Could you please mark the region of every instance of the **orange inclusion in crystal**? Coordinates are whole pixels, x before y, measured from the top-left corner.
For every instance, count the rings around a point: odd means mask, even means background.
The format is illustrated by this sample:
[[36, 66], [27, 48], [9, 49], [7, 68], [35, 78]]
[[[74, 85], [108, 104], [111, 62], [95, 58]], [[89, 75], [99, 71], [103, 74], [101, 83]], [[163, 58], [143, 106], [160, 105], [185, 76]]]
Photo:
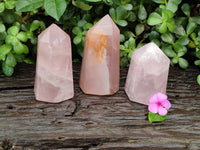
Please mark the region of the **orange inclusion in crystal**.
[[101, 63], [103, 59], [104, 61], [106, 58], [107, 41], [107, 35], [102, 31], [97, 29], [93, 29], [91, 30], [90, 30], [86, 40], [86, 49], [89, 50], [93, 50], [96, 54], [96, 58], [97, 62]]

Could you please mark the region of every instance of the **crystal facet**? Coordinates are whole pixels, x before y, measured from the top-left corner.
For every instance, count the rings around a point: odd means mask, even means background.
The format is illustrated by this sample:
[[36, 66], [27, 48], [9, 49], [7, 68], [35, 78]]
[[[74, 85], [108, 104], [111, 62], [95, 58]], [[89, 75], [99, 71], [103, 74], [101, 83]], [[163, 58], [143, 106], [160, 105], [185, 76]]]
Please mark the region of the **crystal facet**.
[[149, 104], [149, 100], [154, 94], [159, 92], [164, 93], [166, 93], [166, 88], [167, 84], [168, 76], [170, 61], [169, 59], [162, 51], [157, 45], [152, 42], [138, 49], [134, 52], [133, 53], [127, 77], [125, 86], [125, 90], [130, 100], [133, 101], [143, 104], [147, 105]]
[[83, 91], [83, 92], [87, 94], [100, 95], [111, 95], [118, 91], [119, 89], [119, 60], [120, 32], [118, 28], [109, 15], [106, 15], [89, 30], [86, 35], [86, 40], [84, 50], [81, 70], [80, 79], [80, 87]]
[[36, 69], [36, 73], [34, 90], [36, 99], [40, 101], [43, 101], [52, 103], [56, 103], [72, 98], [74, 94], [73, 81], [72, 66], [71, 41], [69, 36], [61, 29], [60, 29], [57, 25], [53, 24], [50, 26], [44, 31], [39, 35], [38, 40], [37, 62]]

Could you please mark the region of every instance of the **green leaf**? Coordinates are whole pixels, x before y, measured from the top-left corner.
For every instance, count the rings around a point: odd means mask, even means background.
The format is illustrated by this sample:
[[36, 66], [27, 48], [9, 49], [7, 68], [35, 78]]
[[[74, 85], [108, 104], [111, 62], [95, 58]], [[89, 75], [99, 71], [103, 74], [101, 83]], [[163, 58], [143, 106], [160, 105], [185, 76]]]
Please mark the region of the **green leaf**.
[[94, 24], [88, 23], [87, 22], [84, 26], [84, 30], [89, 30], [93, 25]]
[[189, 22], [187, 26], [186, 31], [187, 35], [191, 34], [195, 29], [197, 26], [197, 24], [193, 22]]
[[41, 26], [41, 21], [37, 20], [35, 20], [31, 23], [30, 30], [31, 32], [35, 31], [37, 29]]
[[129, 17], [128, 16], [127, 10], [120, 6], [116, 8], [116, 20], [123, 20], [127, 18], [125, 17]]
[[163, 45], [162, 50], [168, 57], [172, 58], [176, 56], [176, 54], [173, 50], [171, 46], [164, 46]]
[[83, 27], [87, 22], [87, 21], [83, 19], [78, 21], [78, 25], [79, 27]]
[[121, 26], [124, 27], [128, 25], [128, 22], [125, 20], [118, 20], [116, 23]]
[[80, 44], [82, 40], [82, 35], [80, 35], [76, 36], [73, 40], [73, 43], [76, 45]]
[[154, 2], [160, 4], [165, 4], [165, 0], [151, 0]]
[[197, 78], [197, 82], [200, 86], [200, 75], [198, 75]]
[[186, 34], [185, 30], [182, 25], [178, 24], [175, 24], [175, 26], [174, 33], [178, 35], [183, 36]]
[[197, 17], [190, 17], [189, 20], [190, 21], [195, 23], [200, 24], [200, 16], [195, 16]]
[[91, 9], [93, 7], [91, 6], [90, 6], [87, 4], [83, 2], [79, 1], [72, 0], [72, 4], [77, 7], [83, 10], [87, 11]]
[[14, 36], [18, 34], [20, 29], [16, 26], [13, 26], [11, 27], [7, 30], [8, 34], [13, 35]]
[[4, 24], [0, 22], [0, 32], [5, 32], [6, 28]]
[[131, 37], [130, 39], [129, 37], [128, 44], [128, 48], [133, 50], [133, 48], [134, 50], [136, 45], [135, 44], [135, 39]]
[[13, 25], [14, 26], [18, 26], [16, 27], [21, 28], [21, 24], [19, 22], [15, 22]]
[[173, 45], [174, 50], [177, 52], [183, 48], [183, 46], [179, 44], [175, 43]]
[[47, 13], [49, 15], [54, 18], [55, 18], [58, 22], [61, 16], [62, 16], [65, 11], [67, 7], [67, 3], [66, 0], [44, 0], [44, 6], [45, 10]]
[[3, 2], [0, 2], [0, 13], [4, 12], [5, 8], [5, 6]]
[[14, 52], [17, 54], [23, 54], [23, 53], [27, 54], [28, 53], [27, 46], [18, 41], [16, 41], [13, 45]]
[[163, 22], [160, 27], [159, 30], [160, 34], [161, 32], [162, 34], [167, 32], [167, 23], [165, 22]]
[[34, 37], [33, 32], [29, 31], [26, 32], [28, 39], [30, 39]]
[[99, 2], [103, 0], [86, 0], [84, 1], [91, 2]]
[[187, 52], [187, 48], [184, 46], [182, 46], [181, 49], [178, 50], [178, 52], [177, 56], [180, 57], [184, 56]]
[[7, 35], [5, 40], [6, 44], [12, 44], [13, 38], [13, 36], [11, 35]]
[[159, 122], [161, 122], [165, 120], [167, 116], [167, 113], [165, 116], [161, 116], [157, 113], [155, 114], [151, 112], [149, 112], [148, 117], [150, 123]]
[[191, 40], [187, 46], [189, 48], [196, 48], [196, 46], [194, 42], [192, 41]]
[[138, 18], [141, 20], [145, 20], [147, 17], [147, 13], [145, 7], [142, 5], [139, 6], [138, 14]]
[[15, 58], [13, 54], [11, 53], [10, 52], [7, 56], [6, 61], [5, 60], [6, 65], [8, 65], [10, 67], [15, 67], [17, 63]]
[[153, 39], [157, 39], [161, 36], [160, 35], [159, 33], [155, 31], [151, 31], [150, 35], [149, 36], [150, 41], [152, 41]]
[[133, 6], [132, 4], [126, 4], [121, 6], [123, 7], [127, 10], [132, 10]]
[[16, 19], [16, 13], [12, 12], [14, 11], [9, 10], [9, 11], [6, 10], [2, 13], [4, 14], [0, 16], [3, 18], [3, 22], [8, 24], [12, 24], [16, 21], [17, 17]]
[[43, 0], [18, 0], [18, 2], [16, 8], [17, 11], [24, 12], [31, 11], [43, 6]]
[[79, 27], [74, 27], [72, 30], [72, 32], [76, 35], [78, 35], [82, 33], [82, 29]]
[[179, 61], [179, 57], [175, 56], [171, 61], [172, 64], [177, 64]]
[[115, 22], [116, 19], [116, 13], [114, 8], [111, 8], [109, 11], [109, 13], [111, 17]]
[[134, 50], [132, 50], [128, 52], [128, 58], [130, 61]]
[[197, 60], [193, 63], [197, 66], [200, 66], [200, 60]]
[[175, 28], [175, 20], [172, 18], [167, 21], [167, 26], [169, 30], [169, 31], [173, 33]]
[[162, 11], [162, 17], [167, 20], [168, 19], [172, 19], [174, 16], [174, 14], [171, 10], [165, 9], [163, 10]]
[[[5, 32], [0, 32], [0, 43], [2, 41], [3, 42], [7, 36], [7, 33]], [[1, 43], [0, 45], [2, 45]]]
[[171, 33], [167, 32], [169, 33], [165, 33], [161, 35], [161, 39], [165, 42], [171, 44], [174, 42], [174, 37]]
[[152, 13], [151, 13], [147, 21], [148, 24], [152, 26], [155, 25], [162, 23], [162, 18], [158, 13], [154, 12]]
[[35, 37], [31, 38], [30, 39], [31, 43], [34, 45], [38, 44], [37, 43], [37, 38]]
[[142, 32], [146, 29], [145, 28], [143, 24], [137, 24], [135, 28], [135, 31], [136, 35], [140, 35], [142, 33], [144, 33]]
[[166, 8], [170, 10], [174, 13], [177, 11], [178, 7], [178, 6], [182, 0], [169, 0]]
[[32, 58], [25, 58], [24, 61], [25, 63], [30, 64], [35, 64], [35, 60]]
[[17, 37], [20, 41], [25, 42], [28, 40], [26, 32], [19, 32], [17, 35]]
[[181, 9], [186, 16], [189, 17], [190, 17], [190, 5], [188, 3], [184, 3], [181, 7]]
[[184, 26], [188, 23], [188, 17], [176, 17], [175, 24], [178, 24]]
[[151, 42], [154, 42], [159, 48], [161, 44], [160, 40], [156, 39], [152, 39]]
[[5, 5], [6, 9], [12, 9], [16, 7], [17, 1], [12, 0], [10, 1], [5, 1]]
[[14, 56], [17, 62], [23, 62], [25, 58], [25, 56], [21, 54], [14, 54]]
[[187, 36], [183, 36], [181, 37], [175, 42], [181, 45], [187, 45], [190, 41], [190, 40]]
[[186, 69], [189, 65], [188, 61], [183, 58], [179, 58], [179, 65], [182, 69]]
[[137, 21], [135, 20], [137, 19], [135, 13], [131, 11], [131, 12], [128, 13], [128, 17], [127, 20], [131, 22]]
[[11, 76], [14, 72], [14, 68], [9, 66], [4, 62], [2, 64], [2, 69], [3, 73], [7, 76]]
[[7, 54], [12, 50], [12, 46], [7, 44], [5, 44], [1, 46], [0, 49], [0, 59], [4, 61]]
[[125, 31], [124, 33], [125, 37], [130, 38], [131, 37], [135, 37], [135, 35], [130, 31]]
[[124, 45], [120, 45], [120, 50], [121, 50], [125, 51], [126, 49]]
[[123, 67], [128, 66], [129, 62], [129, 61], [127, 57], [124, 57], [120, 58], [120, 66], [125, 66]]
[[122, 34], [120, 34], [120, 42], [124, 42], [125, 40], [125, 36]]

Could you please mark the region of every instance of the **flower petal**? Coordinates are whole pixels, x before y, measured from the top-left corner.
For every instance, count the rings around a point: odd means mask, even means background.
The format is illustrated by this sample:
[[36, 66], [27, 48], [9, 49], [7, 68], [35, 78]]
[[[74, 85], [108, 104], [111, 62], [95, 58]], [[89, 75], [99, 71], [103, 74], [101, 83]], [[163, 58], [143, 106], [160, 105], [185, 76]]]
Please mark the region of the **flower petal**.
[[148, 110], [153, 113], [158, 113], [158, 105], [156, 104], [149, 104], [148, 106]]
[[159, 106], [158, 111], [159, 115], [164, 116], [167, 114], [167, 110], [161, 106]]
[[171, 103], [167, 100], [165, 100], [161, 102], [161, 105], [165, 107], [166, 110], [167, 108], [167, 110], [171, 107]]
[[157, 96], [159, 100], [167, 100], [167, 95], [164, 94], [160, 92], [156, 94], [158, 95]]
[[156, 94], [154, 94], [149, 100], [150, 103], [157, 103], [158, 102], [158, 98]]

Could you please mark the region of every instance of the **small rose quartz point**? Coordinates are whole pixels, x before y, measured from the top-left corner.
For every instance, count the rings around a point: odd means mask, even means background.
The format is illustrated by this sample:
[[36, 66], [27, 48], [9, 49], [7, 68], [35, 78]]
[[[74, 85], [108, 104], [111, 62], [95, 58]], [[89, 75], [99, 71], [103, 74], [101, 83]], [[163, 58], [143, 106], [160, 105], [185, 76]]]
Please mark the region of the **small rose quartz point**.
[[72, 62], [71, 45], [71, 41], [69, 36], [61, 29], [60, 29], [57, 25], [53, 24], [50, 26], [44, 31], [39, 35], [38, 40], [37, 63], [36, 68], [36, 72], [34, 89], [36, 100], [53, 103], [58, 103], [71, 98], [74, 96], [73, 78], [72, 69]]
[[111, 95], [118, 91], [119, 89], [119, 57], [120, 47], [119, 49], [120, 43], [120, 32], [118, 28], [109, 15], [106, 15], [89, 30], [86, 35], [86, 39], [83, 56], [80, 77], [80, 87], [84, 93], [88, 94], [97, 95]]
[[133, 52], [126, 81], [125, 86], [125, 91], [130, 100], [139, 103], [147, 105], [149, 104], [149, 100], [154, 94], [159, 92], [164, 93], [166, 93], [166, 91], [168, 76], [170, 61], [169, 59], [162, 51], [157, 45], [152, 42], [148, 44], [147, 44]]

